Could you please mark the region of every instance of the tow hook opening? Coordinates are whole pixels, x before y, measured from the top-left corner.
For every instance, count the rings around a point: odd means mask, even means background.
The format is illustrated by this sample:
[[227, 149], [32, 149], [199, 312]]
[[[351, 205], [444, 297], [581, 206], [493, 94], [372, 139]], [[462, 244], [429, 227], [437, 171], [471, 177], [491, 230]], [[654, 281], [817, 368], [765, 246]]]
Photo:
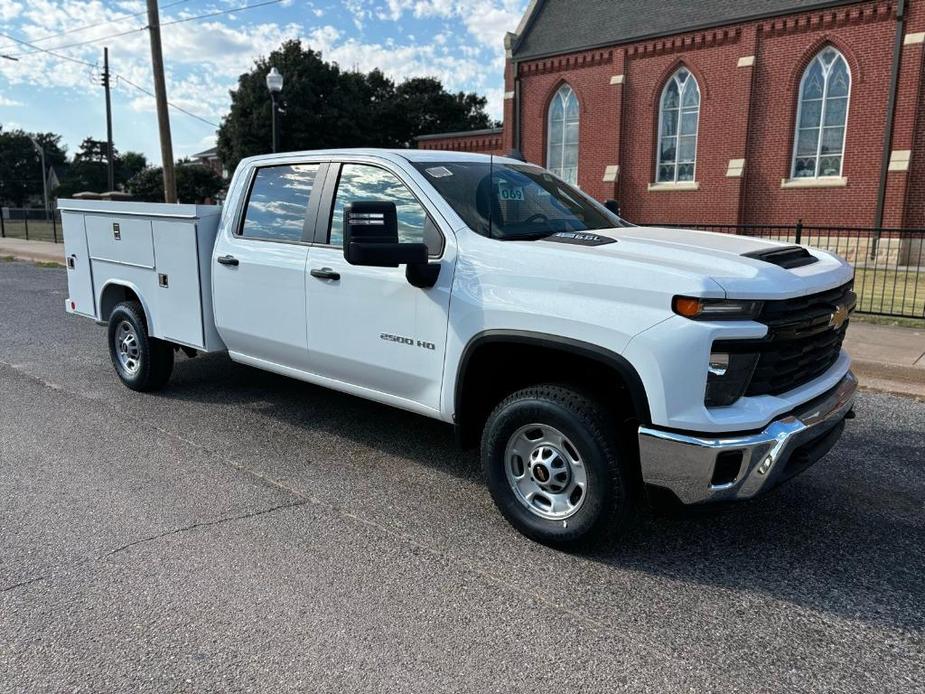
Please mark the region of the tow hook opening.
[[731, 485], [737, 481], [740, 471], [744, 455], [743, 451], [725, 451], [718, 454], [714, 465], [714, 469], [711, 481], [711, 487], [723, 487]]

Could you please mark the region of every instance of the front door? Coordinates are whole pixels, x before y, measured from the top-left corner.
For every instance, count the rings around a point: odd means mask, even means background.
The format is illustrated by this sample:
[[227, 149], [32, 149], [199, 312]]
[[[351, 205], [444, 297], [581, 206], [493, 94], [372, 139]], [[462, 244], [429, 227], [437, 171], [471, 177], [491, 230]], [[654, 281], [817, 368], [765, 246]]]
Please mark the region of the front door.
[[314, 185], [322, 165], [312, 163], [277, 165], [257, 168], [252, 176], [243, 214], [238, 227], [230, 232], [222, 232], [216, 240], [212, 269], [216, 326], [230, 353], [296, 369], [305, 369], [307, 362], [306, 304], [306, 263], [308, 255], [307, 230], [314, 228], [314, 217], [309, 212], [320, 193]]
[[[396, 174], [377, 165], [345, 162], [340, 168], [323, 244], [312, 246], [309, 252], [307, 280], [310, 372], [338, 381], [395, 396], [433, 410], [439, 410], [448, 320], [448, 310], [453, 271], [451, 239], [446, 239], [434, 223], [423, 204]], [[346, 203], [363, 200], [390, 201], [396, 204], [401, 242], [427, 242], [434, 263], [443, 265], [435, 287], [425, 289], [414, 288], [406, 279], [404, 266], [397, 268], [364, 267], [348, 265], [343, 254], [343, 214]]]

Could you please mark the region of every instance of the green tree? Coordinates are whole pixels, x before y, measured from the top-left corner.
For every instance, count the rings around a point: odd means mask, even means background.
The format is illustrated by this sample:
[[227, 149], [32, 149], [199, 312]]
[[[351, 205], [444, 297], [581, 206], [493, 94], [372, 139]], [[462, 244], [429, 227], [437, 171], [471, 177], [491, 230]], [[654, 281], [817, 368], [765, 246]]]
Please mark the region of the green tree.
[[[81, 144], [65, 174], [60, 177], [60, 186], [55, 193], [59, 197], [68, 197], [81, 192], [108, 192], [108, 168], [106, 142], [87, 137]], [[121, 154], [114, 145], [113, 149], [114, 169], [114, 185], [117, 190], [124, 189], [128, 182], [148, 165], [144, 154], [129, 151]]]
[[114, 173], [114, 177], [117, 183], [126, 183], [141, 171], [147, 167], [148, 163], [144, 154], [131, 151], [127, 151], [115, 157], [115, 161], [116, 165]]
[[[187, 203], [201, 203], [207, 200], [214, 200], [224, 187], [224, 182], [220, 176], [206, 166], [186, 160], [180, 160], [175, 169], [179, 202]], [[128, 182], [127, 189], [133, 196], [142, 201], [164, 202], [163, 167], [146, 167], [139, 172]]]
[[428, 78], [410, 79], [397, 86], [377, 69], [367, 74], [342, 70], [337, 64], [324, 61], [320, 54], [296, 41], [287, 41], [267, 58], [257, 60], [252, 70], [240, 76], [237, 88], [231, 92], [231, 107], [218, 132], [218, 153], [225, 165], [232, 170], [242, 158], [268, 152], [271, 145], [271, 103], [264, 80], [272, 65], [285, 77], [280, 118], [280, 147], [284, 151], [340, 147], [408, 147], [416, 135], [432, 132], [489, 127], [492, 123], [485, 111], [486, 99], [473, 93], [448, 93], [438, 79]]
[[51, 167], [60, 172], [63, 168], [66, 161], [66, 150], [61, 144], [61, 136], [53, 133], [32, 133], [17, 129], [5, 132], [0, 125], [0, 204], [8, 206], [21, 207], [41, 199], [43, 194], [43, 175], [40, 156], [33, 144], [33, 138], [45, 152], [45, 177]]

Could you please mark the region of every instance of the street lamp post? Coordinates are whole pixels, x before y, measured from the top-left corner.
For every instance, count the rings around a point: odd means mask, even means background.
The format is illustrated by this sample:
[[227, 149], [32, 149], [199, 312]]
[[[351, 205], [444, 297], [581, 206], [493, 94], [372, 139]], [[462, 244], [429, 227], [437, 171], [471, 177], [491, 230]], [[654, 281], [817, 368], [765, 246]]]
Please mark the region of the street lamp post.
[[276, 153], [279, 147], [278, 110], [278, 98], [283, 86], [283, 77], [274, 66], [272, 67], [266, 78], [267, 87], [271, 97], [272, 107], [272, 152]]
[[46, 213], [46, 218], [47, 218], [49, 207], [47, 184], [47, 172], [45, 162], [45, 157], [44, 148], [39, 144], [35, 138], [30, 138], [34, 148], [39, 152], [42, 171], [43, 193], [44, 205]]

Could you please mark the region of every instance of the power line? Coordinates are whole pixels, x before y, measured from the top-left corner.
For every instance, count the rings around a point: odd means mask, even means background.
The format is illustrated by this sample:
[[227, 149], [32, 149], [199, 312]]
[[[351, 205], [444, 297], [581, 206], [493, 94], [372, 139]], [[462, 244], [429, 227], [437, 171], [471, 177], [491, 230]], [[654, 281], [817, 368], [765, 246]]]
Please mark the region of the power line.
[[[219, 124], [215, 123], [172, 103], [168, 102], [168, 105], [172, 108], [213, 127], [220, 128]], [[138, 90], [149, 96], [154, 97], [154, 93], [139, 85], [133, 82], [121, 75], [116, 74], [115, 76], [118, 80], [123, 81]]]
[[[18, 44], [27, 46], [36, 49], [36, 52], [42, 52], [57, 58], [78, 64], [90, 67], [95, 69], [97, 66], [89, 62], [68, 56], [55, 53], [53, 51], [46, 49], [16, 38], [7, 34], [0, 32], [0, 36], [13, 41]], [[6, 56], [15, 60], [19, 60], [14, 56]]]
[[[258, 8], [269, 5], [278, 4], [287, 0], [266, 0], [263, 2], [241, 6], [236, 8], [228, 9], [160, 23], [161, 27], [209, 18]], [[68, 44], [54, 46], [50, 47], [55, 50], [59, 50], [87, 45], [148, 30], [148, 25], [121, 32]], [[13, 59], [37, 52], [38, 51], [28, 51], [11, 55]]]
[[[32, 40], [36, 43], [85, 30], [123, 21], [145, 15], [147, 11], [138, 12], [138, 13], [123, 15], [104, 21], [92, 24], [84, 25], [60, 32], [43, 36]], [[160, 9], [166, 9], [182, 3], [190, 2], [190, 0], [177, 0], [164, 6]], [[3, 46], [0, 51], [14, 47], [12, 46]]]
[[[41, 52], [56, 58], [91, 68], [95, 70], [98, 69], [98, 65], [86, 61], [61, 54], [56, 53], [51, 50], [40, 47], [33, 44], [16, 38], [0, 31], [1, 36], [22, 45], [37, 49], [33, 52]], [[169, 106], [174, 109], [196, 119], [218, 129], [219, 125], [185, 109], [172, 103], [168, 102]], [[146, 89], [117, 73], [113, 73], [114, 77], [125, 82], [135, 88], [149, 96], [154, 96], [154, 94]]]

